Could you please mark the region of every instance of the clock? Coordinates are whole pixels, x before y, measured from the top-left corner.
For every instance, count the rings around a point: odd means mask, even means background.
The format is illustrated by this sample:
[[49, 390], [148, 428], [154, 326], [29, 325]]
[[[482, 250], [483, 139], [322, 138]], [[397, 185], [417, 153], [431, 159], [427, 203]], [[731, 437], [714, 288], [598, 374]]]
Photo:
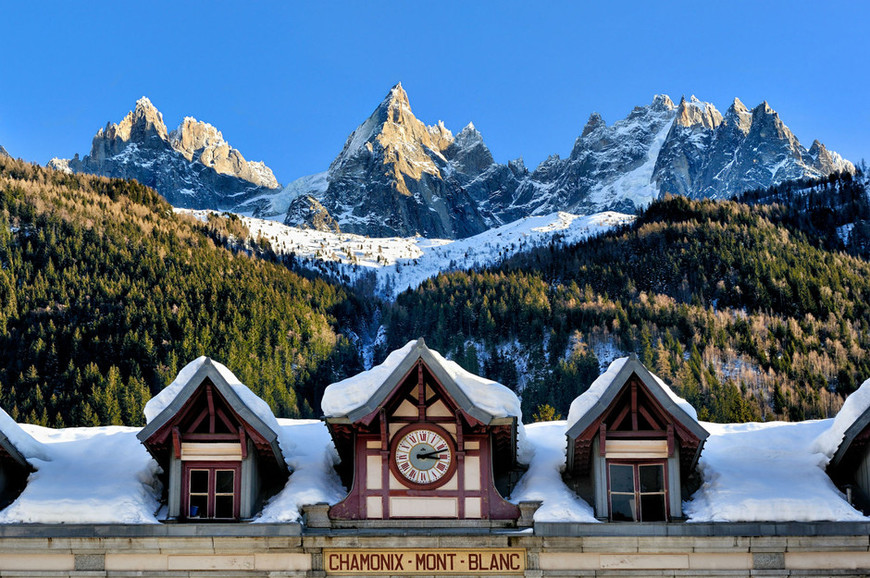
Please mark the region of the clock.
[[400, 480], [407, 485], [419, 489], [429, 489], [437, 487], [448, 481], [456, 467], [454, 444], [451, 435], [442, 428], [433, 424], [414, 424], [401, 429], [394, 437], [392, 445], [391, 468]]

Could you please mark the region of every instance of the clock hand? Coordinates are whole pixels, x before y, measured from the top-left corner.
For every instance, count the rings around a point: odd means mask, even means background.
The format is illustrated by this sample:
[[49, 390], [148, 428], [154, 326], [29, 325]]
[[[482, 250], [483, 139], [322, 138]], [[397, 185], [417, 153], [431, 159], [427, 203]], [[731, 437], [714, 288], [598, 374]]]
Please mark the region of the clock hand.
[[417, 454], [417, 459], [439, 459], [443, 456], [437, 455], [448, 450], [441, 450], [437, 451], [430, 452]]

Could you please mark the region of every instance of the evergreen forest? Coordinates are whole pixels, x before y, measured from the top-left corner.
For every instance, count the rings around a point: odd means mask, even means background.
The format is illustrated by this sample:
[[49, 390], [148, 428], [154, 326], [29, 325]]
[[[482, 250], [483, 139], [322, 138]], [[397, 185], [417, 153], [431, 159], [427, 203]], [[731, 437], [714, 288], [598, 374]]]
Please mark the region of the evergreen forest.
[[182, 366], [203, 354], [222, 362], [270, 404], [279, 417], [316, 416], [324, 385], [361, 370], [355, 347], [338, 330], [369, 307], [339, 286], [293, 273], [283, 266], [252, 255], [258, 251], [230, 250], [214, 240], [234, 238], [237, 246], [245, 239], [237, 219], [211, 218], [207, 224], [177, 213], [154, 191], [132, 181], [66, 174], [0, 156], [0, 405], [17, 420], [49, 426], [115, 424], [141, 425], [143, 403], [172, 380]]
[[428, 343], [458, 359], [465, 367], [502, 382], [521, 384], [524, 416], [566, 417], [571, 401], [600, 374], [599, 362], [635, 351], [643, 363], [696, 406], [702, 419], [723, 422], [782, 419], [799, 420], [834, 415], [845, 397], [870, 376], [870, 266], [861, 258], [826, 248], [822, 236], [803, 232], [794, 214], [779, 204], [749, 205], [732, 201], [698, 201], [676, 196], [652, 203], [633, 224], [571, 247], [552, 245], [515, 257], [492, 269], [443, 274], [400, 296], [387, 312], [391, 349], [409, 335], [425, 335]]
[[698, 201], [675, 196], [653, 203], [631, 224], [576, 245], [554, 244], [515, 256], [495, 267], [441, 274], [386, 304], [360, 287], [346, 287], [298, 270], [299, 263], [273, 254], [266, 240], [252, 238], [238, 217], [212, 215], [204, 221], [174, 211], [155, 191], [132, 181], [68, 174], [0, 157], [0, 405], [18, 421], [54, 426], [113, 424], [142, 425], [142, 405], [194, 358], [205, 354], [226, 365], [283, 417], [317, 417], [325, 385], [363, 370], [361, 343], [382, 331], [374, 362], [417, 336], [469, 370], [512, 387], [522, 396], [525, 421], [566, 418], [571, 401], [588, 387], [612, 359], [632, 352], [712, 421], [795, 420], [833, 416], [849, 393], [870, 377], [870, 267], [867, 263], [870, 215], [864, 173], [788, 183], [762, 191], [748, 191], [733, 201]]

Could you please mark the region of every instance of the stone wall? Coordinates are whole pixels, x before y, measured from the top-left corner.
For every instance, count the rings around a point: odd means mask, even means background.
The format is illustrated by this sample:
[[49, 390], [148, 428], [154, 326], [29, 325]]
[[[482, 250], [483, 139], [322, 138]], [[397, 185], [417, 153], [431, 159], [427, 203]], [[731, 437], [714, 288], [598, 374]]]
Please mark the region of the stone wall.
[[[522, 572], [512, 575], [565, 577], [570, 576], [707, 576], [711, 577], [760, 576], [867, 576], [870, 572], [870, 523], [829, 523], [825, 524], [541, 524], [531, 530], [462, 530], [436, 529], [350, 530], [304, 529], [297, 524], [116, 526], [86, 525], [43, 526], [31, 525], [0, 526], [0, 576], [32, 577], [37, 576], [173, 576], [280, 576], [284, 577], [327, 576], [323, 552], [386, 552], [523, 551], [525, 556]], [[492, 572], [477, 572], [468, 575], [500, 575]], [[435, 572], [428, 575], [459, 575]]]

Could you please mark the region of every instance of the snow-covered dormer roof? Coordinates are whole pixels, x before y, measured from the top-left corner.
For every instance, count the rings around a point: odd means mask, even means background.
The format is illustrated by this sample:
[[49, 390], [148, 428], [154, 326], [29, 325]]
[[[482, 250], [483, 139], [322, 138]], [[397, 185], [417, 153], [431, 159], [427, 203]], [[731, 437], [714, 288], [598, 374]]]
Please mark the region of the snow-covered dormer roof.
[[684, 399], [678, 396], [659, 378], [647, 370], [634, 353], [629, 357], [617, 359], [609, 367], [607, 371], [596, 379], [586, 391], [572, 402], [569, 410], [567, 435], [569, 439], [568, 460], [570, 469], [574, 462], [573, 442], [597, 422], [613, 404], [632, 375], [636, 375], [651, 396], [671, 418], [700, 442], [691, 463], [696, 462], [704, 442], [710, 434], [699, 424], [696, 410]]
[[25, 468], [30, 468], [28, 460], [33, 458], [46, 460], [46, 453], [42, 445], [20, 427], [4, 410], [0, 408], [0, 450], [6, 454], [15, 462]]
[[144, 443], [174, 418], [206, 380], [210, 381], [227, 403], [237, 415], [267, 441], [271, 448], [277, 463], [282, 466], [286, 465], [279, 444], [279, 425], [268, 404], [256, 395], [246, 386], [225, 366], [203, 355], [190, 363], [181, 370], [173, 382], [148, 402], [144, 409], [147, 424], [136, 437]]
[[437, 352], [429, 349], [423, 339], [419, 338], [409, 342], [403, 347], [391, 353], [383, 363], [369, 370], [328, 386], [324, 393], [321, 405], [324, 415], [328, 418], [344, 417], [353, 423], [375, 412], [418, 361], [422, 360], [459, 406], [467, 413], [484, 424], [490, 424], [495, 418], [514, 417], [521, 421], [520, 401], [513, 391], [501, 384], [470, 373], [454, 362], [446, 359]]
[[845, 456], [855, 440], [870, 424], [870, 379], [868, 379], [854, 392], [848, 396], [829, 428], [822, 433], [814, 440], [813, 449], [818, 452], [824, 454], [830, 458], [830, 465], [834, 467], [838, 466]]

